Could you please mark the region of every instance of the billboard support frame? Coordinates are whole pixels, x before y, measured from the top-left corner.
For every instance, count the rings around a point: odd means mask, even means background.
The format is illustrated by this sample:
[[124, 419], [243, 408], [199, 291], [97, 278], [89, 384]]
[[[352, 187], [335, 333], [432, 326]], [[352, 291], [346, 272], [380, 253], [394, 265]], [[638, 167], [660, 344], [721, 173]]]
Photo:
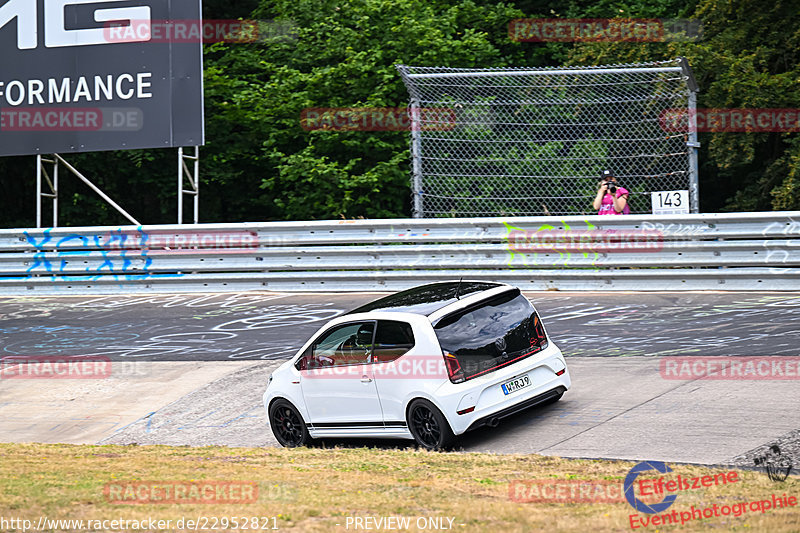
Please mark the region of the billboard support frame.
[[[192, 207], [193, 215], [192, 219], [194, 224], [199, 223], [199, 152], [199, 146], [194, 146], [194, 155], [189, 155], [184, 152], [184, 147], [178, 147], [178, 209], [177, 224], [183, 224], [184, 199], [184, 195], [188, 195], [193, 197]], [[184, 189], [184, 180], [188, 179], [190, 189]]]
[[[36, 154], [36, 228], [42, 228], [43, 202], [50, 198], [52, 205], [52, 228], [58, 228], [59, 168], [61, 163], [68, 170], [87, 185], [104, 200], [134, 225], [142, 225], [137, 220], [105, 193], [101, 189], [58, 154], [47, 157]], [[192, 208], [193, 214], [192, 219], [194, 224], [199, 224], [199, 146], [194, 146], [193, 154], [186, 154], [183, 147], [178, 147], [178, 223], [183, 224], [184, 195], [193, 196]], [[184, 189], [184, 180], [188, 180], [190, 189]], [[48, 174], [47, 165], [52, 165], [52, 171]]]
[[[52, 227], [58, 227], [58, 189], [59, 167], [58, 161], [54, 159], [44, 159], [41, 154], [37, 154], [36, 159], [36, 181], [37, 197], [36, 220], [36, 227], [41, 229], [42, 211], [42, 201], [48, 198], [52, 200]], [[52, 180], [45, 167], [44, 163], [52, 164]], [[42, 187], [42, 176], [49, 187], [49, 192], [43, 192]]]
[[[58, 187], [57, 183], [58, 169], [59, 164], [63, 164], [67, 170], [68, 170], [82, 181], [104, 200], [133, 224], [138, 226], [142, 224], [138, 221], [105, 193], [96, 185], [62, 157], [61, 155], [54, 153], [51, 159], [44, 159], [41, 155], [37, 155], [36, 160], [37, 194], [36, 227], [41, 229], [41, 202], [43, 198], [52, 198], [54, 208], [53, 217], [53, 227], [57, 227], [57, 217]], [[53, 163], [54, 167], [53, 172], [55, 179], [51, 182], [42, 163]], [[53, 193], [48, 193], [42, 192], [42, 183], [41, 179], [44, 174], [47, 178], [48, 183]]]

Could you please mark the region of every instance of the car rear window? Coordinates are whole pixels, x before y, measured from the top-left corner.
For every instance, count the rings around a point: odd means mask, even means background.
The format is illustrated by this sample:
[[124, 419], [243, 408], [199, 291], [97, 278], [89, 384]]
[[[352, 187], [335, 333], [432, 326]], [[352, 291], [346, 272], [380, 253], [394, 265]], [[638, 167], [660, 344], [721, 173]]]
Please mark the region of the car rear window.
[[392, 361], [400, 357], [413, 348], [415, 343], [412, 326], [406, 322], [380, 320], [378, 325], [373, 352], [373, 361], [379, 363]]
[[527, 357], [545, 348], [547, 341], [541, 322], [532, 305], [518, 289], [507, 292], [445, 317], [434, 326], [440, 344], [443, 350], [456, 356], [467, 380], [488, 373]]

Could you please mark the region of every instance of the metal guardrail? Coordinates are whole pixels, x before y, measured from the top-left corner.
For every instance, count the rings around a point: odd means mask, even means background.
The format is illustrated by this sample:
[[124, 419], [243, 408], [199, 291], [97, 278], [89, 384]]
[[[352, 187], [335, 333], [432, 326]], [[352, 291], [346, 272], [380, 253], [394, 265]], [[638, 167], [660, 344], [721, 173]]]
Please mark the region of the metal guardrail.
[[531, 290], [800, 290], [800, 212], [728, 214], [417, 219], [329, 221], [0, 230], [0, 295], [76, 293], [201, 292], [253, 290], [288, 291], [368, 291], [397, 290], [432, 281], [458, 278], [503, 281]]

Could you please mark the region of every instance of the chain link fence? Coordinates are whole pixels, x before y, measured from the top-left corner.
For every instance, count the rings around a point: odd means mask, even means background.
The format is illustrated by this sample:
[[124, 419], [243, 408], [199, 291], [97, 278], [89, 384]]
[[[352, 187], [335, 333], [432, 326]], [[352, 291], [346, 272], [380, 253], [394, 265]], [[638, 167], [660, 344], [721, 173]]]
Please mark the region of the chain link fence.
[[629, 203], [632, 213], [650, 213], [650, 191], [689, 190], [693, 213], [698, 207], [696, 136], [689, 127], [678, 131], [664, 123], [668, 118], [694, 109], [696, 85], [684, 58], [669, 61], [596, 67], [464, 69], [397, 65], [410, 96], [412, 171], [414, 217], [451, 217], [591, 214], [601, 170], [612, 169], [621, 185], [631, 192]]

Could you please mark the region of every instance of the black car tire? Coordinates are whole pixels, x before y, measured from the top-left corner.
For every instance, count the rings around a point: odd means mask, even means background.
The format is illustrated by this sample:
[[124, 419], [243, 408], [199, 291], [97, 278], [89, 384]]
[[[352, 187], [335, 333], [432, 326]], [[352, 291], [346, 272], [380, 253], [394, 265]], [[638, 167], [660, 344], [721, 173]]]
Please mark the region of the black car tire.
[[450, 426], [445, 417], [430, 401], [422, 399], [417, 399], [410, 403], [407, 413], [407, 421], [409, 429], [418, 445], [429, 450], [436, 451], [449, 449], [455, 443], [455, 437]]
[[282, 446], [287, 447], [296, 447], [309, 445], [313, 440], [309, 434], [304, 420], [296, 408], [288, 400], [278, 399], [271, 404], [269, 410], [269, 423], [275, 437]]

